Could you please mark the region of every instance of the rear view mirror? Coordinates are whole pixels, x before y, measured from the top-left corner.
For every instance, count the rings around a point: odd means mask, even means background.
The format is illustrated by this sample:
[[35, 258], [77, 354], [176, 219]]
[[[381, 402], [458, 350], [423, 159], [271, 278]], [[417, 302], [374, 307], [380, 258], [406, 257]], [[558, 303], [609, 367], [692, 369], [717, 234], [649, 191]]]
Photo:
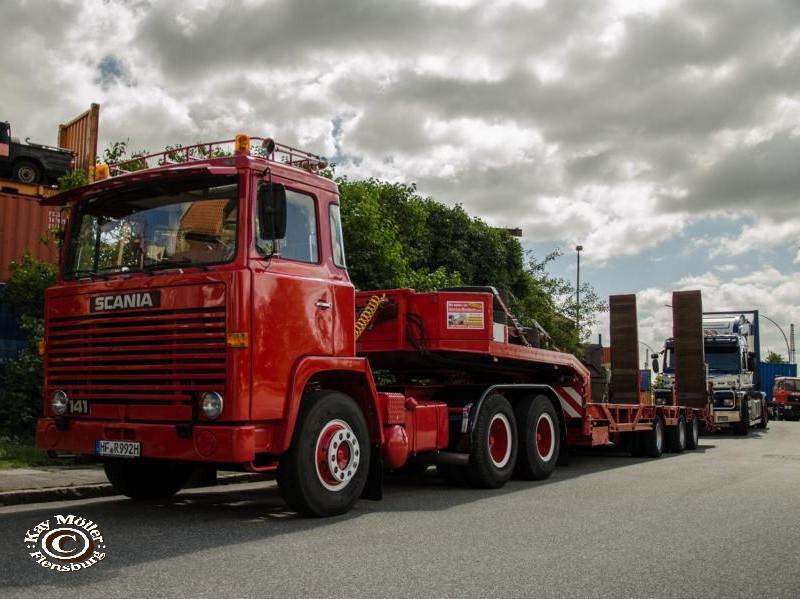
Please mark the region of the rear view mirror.
[[284, 238], [286, 230], [287, 211], [286, 190], [284, 185], [273, 183], [262, 183], [258, 190], [257, 203], [259, 230], [259, 234], [262, 239], [272, 241]]
[[747, 357], [747, 370], [754, 373], [756, 364], [755, 363], [755, 352], [748, 352]]
[[658, 354], [652, 354], [651, 359], [652, 357], [652, 368], [653, 372], [658, 373], [659, 373], [659, 369]]

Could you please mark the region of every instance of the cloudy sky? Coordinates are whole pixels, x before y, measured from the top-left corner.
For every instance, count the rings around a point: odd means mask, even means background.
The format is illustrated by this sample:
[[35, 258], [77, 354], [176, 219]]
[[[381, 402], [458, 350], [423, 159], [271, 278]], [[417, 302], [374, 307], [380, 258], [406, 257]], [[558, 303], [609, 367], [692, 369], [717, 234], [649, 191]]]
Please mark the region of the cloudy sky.
[[[725, 1], [455, 0], [379, 0], [105, 1], [1, 0], [0, 118], [10, 120], [17, 134], [54, 144], [58, 124], [97, 102], [101, 104], [101, 149], [110, 140], [129, 139], [133, 148], [154, 151], [170, 144], [231, 137], [240, 131], [269, 136], [329, 156], [346, 175], [418, 182], [419, 190], [449, 204], [458, 203], [495, 226], [522, 226], [525, 247], [541, 256], [557, 247], [565, 250], [552, 272], [574, 278], [574, 245], [583, 244], [582, 273], [602, 294], [638, 292], [641, 340], [656, 348], [671, 329], [670, 290], [702, 288], [705, 309], [758, 308], [787, 329], [790, 322], [800, 323], [800, 216], [800, 3], [796, 0]], [[786, 354], [784, 339], [774, 326], [763, 321], [764, 346]]]

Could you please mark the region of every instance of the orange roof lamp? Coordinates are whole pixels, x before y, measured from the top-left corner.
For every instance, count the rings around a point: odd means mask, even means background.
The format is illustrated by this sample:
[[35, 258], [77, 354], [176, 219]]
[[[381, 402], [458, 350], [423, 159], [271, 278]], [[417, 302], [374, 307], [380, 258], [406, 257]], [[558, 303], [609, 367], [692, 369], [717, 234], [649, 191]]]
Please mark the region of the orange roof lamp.
[[95, 166], [94, 180], [96, 181], [103, 180], [109, 178], [110, 174], [110, 170], [108, 164], [99, 164]]
[[234, 150], [235, 154], [250, 154], [250, 136], [243, 134], [239, 134], [235, 136], [234, 146]]

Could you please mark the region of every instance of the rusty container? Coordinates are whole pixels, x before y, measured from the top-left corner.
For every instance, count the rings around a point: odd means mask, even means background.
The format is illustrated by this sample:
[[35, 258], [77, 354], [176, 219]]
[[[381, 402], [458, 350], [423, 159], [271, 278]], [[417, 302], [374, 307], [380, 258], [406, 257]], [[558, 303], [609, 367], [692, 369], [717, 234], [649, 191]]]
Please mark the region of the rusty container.
[[10, 273], [9, 266], [12, 261], [20, 262], [26, 251], [40, 260], [57, 264], [59, 259], [59, 249], [50, 231], [59, 229], [61, 213], [59, 208], [41, 206], [37, 198], [0, 192], [0, 281], [7, 280]]

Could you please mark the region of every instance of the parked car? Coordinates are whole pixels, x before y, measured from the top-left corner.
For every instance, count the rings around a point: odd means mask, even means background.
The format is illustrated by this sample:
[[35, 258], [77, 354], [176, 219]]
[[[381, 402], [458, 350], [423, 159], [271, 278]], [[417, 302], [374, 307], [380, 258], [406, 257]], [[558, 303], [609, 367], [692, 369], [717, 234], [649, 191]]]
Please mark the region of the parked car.
[[75, 156], [72, 151], [30, 142], [27, 138], [23, 144], [18, 139], [11, 136], [11, 125], [7, 122], [0, 122], [0, 177], [10, 178], [26, 184], [39, 184], [56, 183], [58, 179], [75, 166]]

